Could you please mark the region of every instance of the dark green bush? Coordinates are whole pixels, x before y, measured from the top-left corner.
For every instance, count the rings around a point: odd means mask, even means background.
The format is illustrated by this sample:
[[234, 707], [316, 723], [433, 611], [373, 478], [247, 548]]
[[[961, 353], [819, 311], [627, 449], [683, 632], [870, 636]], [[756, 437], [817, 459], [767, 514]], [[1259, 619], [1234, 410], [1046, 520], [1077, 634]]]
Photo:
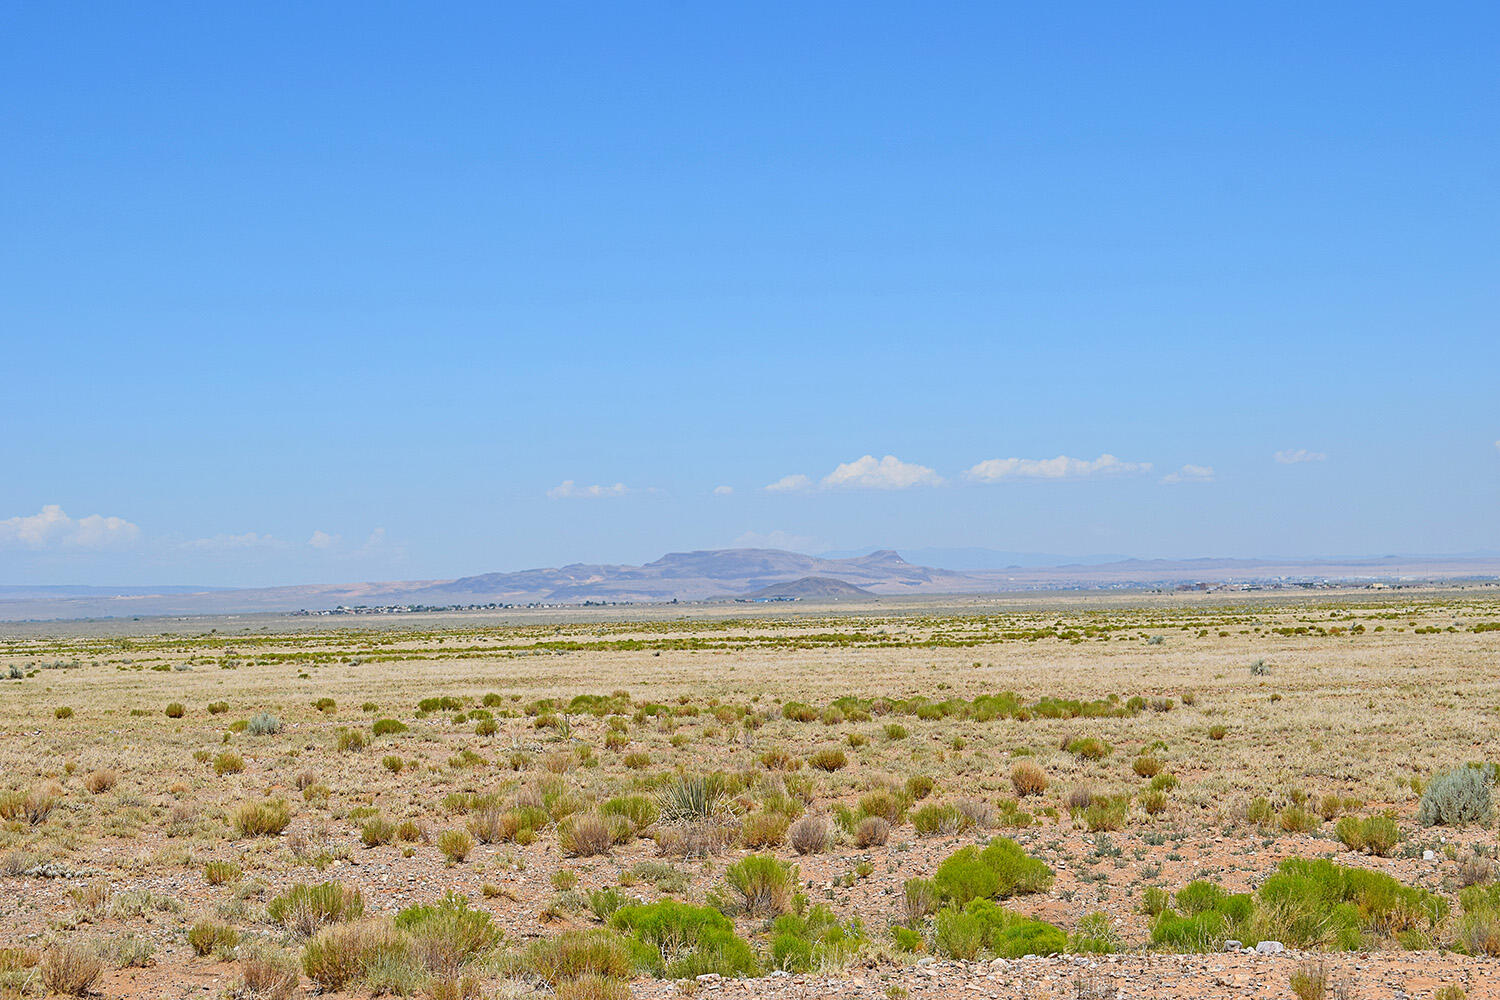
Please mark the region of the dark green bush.
[[846, 966], [864, 942], [863, 927], [858, 919], [843, 924], [826, 906], [819, 904], [804, 916], [789, 913], [778, 917], [772, 923], [771, 961], [776, 968], [795, 973], [836, 969]]
[[947, 907], [937, 913], [934, 932], [934, 946], [937, 951], [952, 958], [968, 961], [986, 955], [1004, 958], [1017, 958], [1027, 955], [1050, 955], [1066, 951], [1068, 938], [1060, 928], [1007, 910], [986, 899], [974, 899], [962, 908]]
[[1006, 898], [1015, 895], [1044, 891], [1052, 885], [1054, 872], [1040, 860], [1027, 855], [1015, 841], [997, 836], [982, 850], [974, 846], [963, 847], [941, 863], [934, 874], [932, 881], [939, 896], [945, 903], [962, 906], [974, 899], [989, 898]]
[[732, 921], [711, 907], [699, 907], [670, 900], [655, 903], [620, 907], [610, 919], [610, 926], [629, 936], [627, 942], [637, 966], [655, 976], [674, 979], [690, 979], [700, 975], [716, 974], [729, 978], [752, 976], [758, 972], [758, 962], [748, 943], [736, 935]]

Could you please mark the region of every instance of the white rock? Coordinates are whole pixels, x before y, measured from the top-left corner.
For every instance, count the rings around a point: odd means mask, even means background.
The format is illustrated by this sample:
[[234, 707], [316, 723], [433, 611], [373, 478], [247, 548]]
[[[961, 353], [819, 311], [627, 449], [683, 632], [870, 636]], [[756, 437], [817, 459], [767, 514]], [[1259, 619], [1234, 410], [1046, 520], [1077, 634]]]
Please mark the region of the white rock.
[[1285, 949], [1281, 942], [1272, 940], [1266, 940], [1258, 943], [1255, 947], [1255, 953], [1263, 955], [1273, 955], [1282, 953]]

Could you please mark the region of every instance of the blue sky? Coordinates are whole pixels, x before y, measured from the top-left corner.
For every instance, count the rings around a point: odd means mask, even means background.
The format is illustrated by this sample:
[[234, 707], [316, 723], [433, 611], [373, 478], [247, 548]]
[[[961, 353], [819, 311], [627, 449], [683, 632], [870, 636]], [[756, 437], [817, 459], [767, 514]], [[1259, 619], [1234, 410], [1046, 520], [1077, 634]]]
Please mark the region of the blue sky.
[[576, 561], [643, 561], [668, 551], [764, 542], [807, 550], [961, 545], [1074, 554], [1296, 556], [1500, 550], [1500, 204], [1495, 4], [860, 4], [6, 4], [0, 20], [0, 351], [0, 583], [239, 584], [437, 577]]

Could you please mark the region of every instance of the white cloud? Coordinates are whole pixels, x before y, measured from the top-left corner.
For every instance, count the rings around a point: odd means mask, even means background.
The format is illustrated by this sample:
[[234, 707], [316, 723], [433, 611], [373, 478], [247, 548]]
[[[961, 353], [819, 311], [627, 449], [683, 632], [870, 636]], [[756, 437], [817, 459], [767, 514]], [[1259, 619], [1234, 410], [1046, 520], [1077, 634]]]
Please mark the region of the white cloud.
[[1161, 482], [1170, 484], [1187, 483], [1204, 483], [1214, 481], [1214, 469], [1210, 466], [1185, 464], [1176, 472], [1171, 473], [1163, 477]]
[[287, 544], [271, 535], [250, 531], [242, 533], [225, 533], [203, 538], [194, 539], [181, 543], [182, 548], [194, 551], [209, 553], [243, 552], [253, 550], [282, 548]]
[[623, 484], [617, 483], [610, 485], [579, 485], [573, 480], [565, 480], [559, 485], [548, 490], [546, 494], [549, 498], [556, 499], [620, 497], [632, 491]]
[[328, 533], [319, 529], [313, 532], [307, 543], [310, 547], [320, 550], [325, 550], [337, 545], [341, 539], [340, 535]]
[[1050, 459], [1024, 459], [1018, 458], [992, 459], [979, 462], [965, 473], [965, 477], [974, 481], [991, 483], [1014, 479], [1051, 479], [1082, 478], [1100, 475], [1125, 475], [1149, 472], [1153, 465], [1148, 462], [1126, 462], [1106, 453], [1093, 460], [1078, 459], [1060, 455]]
[[799, 535], [780, 530], [774, 530], [767, 533], [746, 531], [731, 542], [732, 548], [765, 548], [810, 553], [814, 553], [826, 550], [827, 546], [814, 537]]
[[96, 515], [75, 519], [67, 515], [59, 505], [46, 505], [35, 515], [13, 517], [0, 521], [0, 548], [11, 547], [38, 550], [49, 548], [99, 549], [133, 544], [141, 535], [138, 526], [119, 517]]
[[720, 485], [713, 488], [712, 494], [716, 496], [728, 496], [734, 493], [733, 487], [726, 485]]
[[1325, 461], [1328, 456], [1324, 453], [1310, 451], [1302, 448], [1281, 450], [1274, 453], [1274, 458], [1277, 463], [1284, 464], [1296, 464]]
[[887, 455], [877, 461], [872, 455], [866, 455], [854, 461], [840, 464], [821, 481], [824, 488], [857, 488], [891, 490], [906, 489], [911, 487], [940, 485], [943, 481], [933, 469], [913, 463], [904, 462], [892, 455]]
[[795, 474], [786, 476], [762, 488], [768, 492], [796, 492], [809, 489], [812, 485], [810, 478], [801, 474]]

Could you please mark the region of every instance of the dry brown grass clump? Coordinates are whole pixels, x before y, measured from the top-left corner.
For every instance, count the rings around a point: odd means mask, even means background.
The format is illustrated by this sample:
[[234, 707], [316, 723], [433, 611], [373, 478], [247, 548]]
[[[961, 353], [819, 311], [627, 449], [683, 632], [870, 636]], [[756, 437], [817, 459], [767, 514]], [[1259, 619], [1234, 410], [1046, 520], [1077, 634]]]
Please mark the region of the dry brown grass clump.
[[630, 1000], [631, 994], [629, 984], [623, 980], [590, 973], [574, 979], [564, 981], [558, 984], [556, 991], [556, 1000]]
[[337, 991], [359, 978], [377, 961], [404, 958], [409, 952], [409, 941], [386, 920], [370, 920], [357, 923], [339, 924], [323, 928], [305, 945], [302, 956], [303, 970], [314, 983], [325, 991]]
[[741, 829], [741, 842], [746, 848], [757, 849], [777, 846], [784, 842], [788, 827], [788, 819], [782, 813], [761, 811], [753, 814], [744, 819]]
[[92, 794], [100, 794], [113, 788], [118, 783], [118, 775], [113, 769], [100, 769], [92, 772], [84, 779], [84, 787]]
[[1010, 773], [1010, 780], [1017, 796], [1022, 797], [1039, 795], [1045, 792], [1049, 783], [1046, 773], [1036, 762], [1029, 760], [1021, 760], [1012, 767]]
[[241, 976], [240, 985], [244, 992], [261, 1000], [289, 1000], [297, 990], [300, 982], [300, 973], [296, 962], [292, 957], [278, 951], [262, 948], [242, 955], [239, 963]]
[[588, 813], [571, 817], [559, 827], [559, 844], [566, 853], [580, 857], [590, 857], [607, 853], [615, 841], [610, 824], [606, 818], [596, 813]]
[[825, 817], [810, 815], [803, 817], [789, 827], [787, 833], [787, 843], [801, 855], [807, 855], [824, 851], [828, 848], [832, 833], [830, 824]]
[[104, 962], [96, 950], [72, 943], [49, 948], [42, 958], [39, 968], [43, 984], [53, 993], [71, 996], [83, 996], [89, 993], [104, 971]]
[[885, 845], [889, 839], [891, 824], [881, 816], [869, 816], [859, 822], [854, 833], [854, 840], [857, 847], [863, 850], [872, 847]]

